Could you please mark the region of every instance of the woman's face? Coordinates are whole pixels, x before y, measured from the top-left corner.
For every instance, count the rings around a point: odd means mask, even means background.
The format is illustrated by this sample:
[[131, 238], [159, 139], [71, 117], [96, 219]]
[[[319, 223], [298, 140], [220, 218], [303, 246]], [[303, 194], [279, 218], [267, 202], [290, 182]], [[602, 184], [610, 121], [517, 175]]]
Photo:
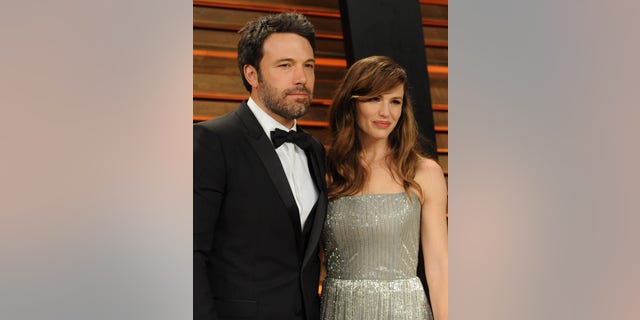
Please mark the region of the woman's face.
[[356, 105], [356, 121], [361, 140], [368, 141], [373, 141], [388, 138], [389, 134], [393, 131], [402, 112], [402, 108], [404, 95], [404, 85], [398, 85], [389, 91], [377, 96], [363, 100], [357, 100]]

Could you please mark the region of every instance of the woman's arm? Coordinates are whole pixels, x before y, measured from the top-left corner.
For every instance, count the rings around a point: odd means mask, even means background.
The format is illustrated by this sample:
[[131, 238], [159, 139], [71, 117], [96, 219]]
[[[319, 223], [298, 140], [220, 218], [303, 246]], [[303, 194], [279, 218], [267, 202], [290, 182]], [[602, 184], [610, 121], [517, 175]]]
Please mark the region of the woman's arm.
[[447, 188], [442, 169], [435, 161], [428, 159], [421, 159], [415, 179], [422, 189], [424, 201], [422, 205], [420, 235], [422, 244], [426, 277], [428, 284], [432, 307], [435, 320], [448, 320], [448, 237], [446, 213], [447, 205]]

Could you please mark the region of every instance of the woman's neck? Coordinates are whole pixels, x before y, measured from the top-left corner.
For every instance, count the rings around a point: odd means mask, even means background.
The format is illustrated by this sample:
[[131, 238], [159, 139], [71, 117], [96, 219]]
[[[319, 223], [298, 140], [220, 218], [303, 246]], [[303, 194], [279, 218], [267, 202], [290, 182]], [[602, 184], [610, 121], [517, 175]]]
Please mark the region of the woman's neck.
[[388, 144], [388, 140], [383, 140], [369, 141], [367, 142], [361, 141], [362, 150], [360, 154], [360, 157], [364, 164], [370, 167], [373, 166], [382, 165], [386, 164], [389, 156], [391, 152], [391, 150]]

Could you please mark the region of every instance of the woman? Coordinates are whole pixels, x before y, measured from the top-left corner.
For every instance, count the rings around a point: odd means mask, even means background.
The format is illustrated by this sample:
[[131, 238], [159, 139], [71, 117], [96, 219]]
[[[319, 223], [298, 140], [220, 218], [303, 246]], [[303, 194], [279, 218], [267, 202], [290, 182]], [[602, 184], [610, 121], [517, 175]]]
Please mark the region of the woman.
[[[338, 88], [330, 110], [330, 126], [333, 137], [327, 156], [327, 171], [330, 202], [322, 238], [327, 274], [323, 284], [321, 318], [325, 320], [346, 319], [429, 319], [444, 320], [448, 318], [448, 255], [446, 209], [447, 194], [443, 171], [436, 162], [421, 155], [418, 150], [418, 133], [407, 88], [406, 71], [389, 57], [373, 56], [358, 61], [350, 67]], [[431, 302], [430, 306], [416, 272], [420, 242], [424, 253], [424, 261]]]

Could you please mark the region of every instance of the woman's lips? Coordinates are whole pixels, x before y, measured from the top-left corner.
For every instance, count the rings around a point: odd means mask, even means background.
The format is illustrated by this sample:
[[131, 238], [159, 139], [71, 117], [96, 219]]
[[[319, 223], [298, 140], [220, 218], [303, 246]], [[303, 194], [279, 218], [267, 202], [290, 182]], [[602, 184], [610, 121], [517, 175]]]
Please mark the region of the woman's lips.
[[388, 128], [391, 124], [391, 122], [389, 121], [377, 120], [379, 121], [373, 121], [374, 125], [375, 125], [380, 128]]

